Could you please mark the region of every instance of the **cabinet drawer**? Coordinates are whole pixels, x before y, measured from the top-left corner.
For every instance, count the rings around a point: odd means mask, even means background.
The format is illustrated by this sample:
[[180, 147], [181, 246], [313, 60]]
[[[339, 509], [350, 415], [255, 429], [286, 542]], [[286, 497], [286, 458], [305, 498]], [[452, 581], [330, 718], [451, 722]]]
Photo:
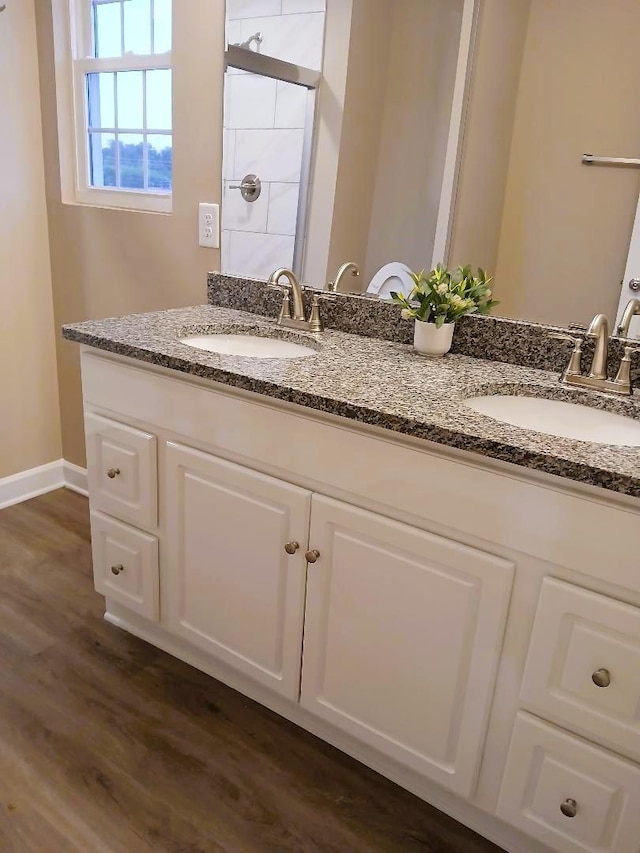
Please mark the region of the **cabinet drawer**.
[[497, 815], [562, 853], [581, 851], [596, 853], [638, 853], [640, 842], [640, 768], [618, 757], [520, 711], [517, 716], [497, 810]]
[[91, 521], [94, 582], [97, 591], [149, 619], [157, 621], [159, 617], [159, 591], [158, 542], [156, 537], [131, 528], [92, 510]]
[[640, 759], [640, 609], [548, 577], [543, 582], [521, 690], [522, 701], [528, 708], [633, 758]]
[[100, 510], [128, 522], [144, 527], [154, 527], [157, 523], [157, 462], [156, 437], [145, 432], [90, 413], [85, 413], [85, 426], [87, 442], [87, 460], [89, 491], [92, 508]]

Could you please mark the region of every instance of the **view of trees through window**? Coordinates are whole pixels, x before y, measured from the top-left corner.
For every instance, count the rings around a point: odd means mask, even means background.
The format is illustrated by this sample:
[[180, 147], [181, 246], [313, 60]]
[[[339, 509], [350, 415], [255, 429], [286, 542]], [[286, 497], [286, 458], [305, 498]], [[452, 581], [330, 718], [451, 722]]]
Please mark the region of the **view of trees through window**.
[[[145, 173], [144, 142], [126, 143], [119, 140], [118, 144], [120, 187], [131, 189], [145, 189], [144, 177]], [[172, 150], [169, 136], [166, 146], [159, 148], [148, 145], [148, 181], [147, 188], [157, 190], [170, 191], [172, 186]], [[99, 176], [94, 154], [93, 184], [108, 187], [118, 187], [116, 172], [116, 142], [113, 138], [101, 148], [101, 172]]]

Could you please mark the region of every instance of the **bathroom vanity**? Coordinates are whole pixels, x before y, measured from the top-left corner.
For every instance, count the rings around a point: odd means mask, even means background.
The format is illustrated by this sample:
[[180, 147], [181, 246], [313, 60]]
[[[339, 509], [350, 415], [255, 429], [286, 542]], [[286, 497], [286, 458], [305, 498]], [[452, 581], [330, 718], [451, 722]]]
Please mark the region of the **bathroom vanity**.
[[[458, 354], [439, 361], [423, 359], [401, 342], [332, 329], [316, 336], [283, 332], [269, 319], [249, 312], [212, 305], [65, 327], [65, 335], [81, 344], [95, 584], [106, 600], [106, 619], [199, 668], [333, 744], [509, 850], [639, 853], [640, 838], [640, 449], [574, 441], [508, 426], [469, 409], [464, 399], [526, 388], [530, 396], [559, 397], [557, 373]], [[231, 332], [304, 343], [314, 354], [292, 359], [245, 357], [201, 351], [179, 341], [187, 335]], [[599, 395], [594, 405], [640, 417], [636, 400], [609, 403]], [[587, 402], [588, 391], [575, 390], [573, 399]]]

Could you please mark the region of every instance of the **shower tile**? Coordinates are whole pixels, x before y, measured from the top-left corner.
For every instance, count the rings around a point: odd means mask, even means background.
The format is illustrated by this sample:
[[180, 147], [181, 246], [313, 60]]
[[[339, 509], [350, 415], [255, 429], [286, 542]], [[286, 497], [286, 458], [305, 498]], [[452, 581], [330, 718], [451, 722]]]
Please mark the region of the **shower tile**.
[[226, 230], [262, 232], [267, 231], [267, 220], [269, 209], [269, 184], [263, 184], [260, 197], [254, 202], [248, 202], [244, 200], [239, 190], [230, 189], [230, 185], [236, 183], [235, 181], [225, 182], [222, 210], [222, 227]]
[[236, 131], [225, 127], [223, 139], [223, 178], [233, 178], [234, 174], [235, 153], [236, 145]]
[[322, 64], [324, 29], [324, 13], [311, 13], [246, 19], [242, 21], [242, 38], [246, 39], [258, 30], [264, 34], [260, 52], [264, 54], [313, 69], [320, 70]]
[[286, 14], [312, 12], [325, 12], [326, 4], [325, 0], [282, 0], [282, 15]]
[[299, 189], [299, 183], [272, 183], [270, 189], [267, 230], [270, 234], [295, 235], [298, 205]]
[[282, 266], [291, 267], [293, 262], [294, 238], [289, 236], [282, 236], [232, 231], [230, 237], [229, 268], [236, 274], [265, 279], [276, 269]]
[[224, 123], [227, 128], [246, 129], [273, 128], [276, 105], [277, 81], [251, 74], [227, 76], [225, 80], [225, 110]]
[[241, 19], [251, 17], [279, 15], [281, 12], [281, 6], [282, 0], [227, 0], [226, 5], [226, 14], [228, 20]]
[[303, 131], [296, 129], [274, 129], [270, 130], [236, 130], [234, 178], [242, 178], [245, 174], [254, 173], [263, 181], [297, 182], [300, 178], [303, 144]]
[[278, 80], [275, 113], [275, 126], [279, 128], [304, 128], [306, 118], [307, 90], [306, 88]]

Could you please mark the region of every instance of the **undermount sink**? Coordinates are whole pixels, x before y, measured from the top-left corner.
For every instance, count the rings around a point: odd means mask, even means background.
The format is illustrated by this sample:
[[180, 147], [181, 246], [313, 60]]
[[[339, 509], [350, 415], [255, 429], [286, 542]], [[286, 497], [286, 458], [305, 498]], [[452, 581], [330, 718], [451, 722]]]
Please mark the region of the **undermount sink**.
[[318, 352], [313, 348], [284, 339], [258, 336], [247, 334], [227, 334], [218, 334], [193, 335], [180, 338], [180, 342], [197, 349], [221, 354], [255, 358], [265, 358], [294, 359], [314, 355]]
[[554, 436], [602, 444], [636, 447], [640, 447], [640, 422], [630, 417], [574, 403], [537, 397], [504, 395], [470, 397], [464, 402], [473, 410], [496, 420], [523, 428]]

